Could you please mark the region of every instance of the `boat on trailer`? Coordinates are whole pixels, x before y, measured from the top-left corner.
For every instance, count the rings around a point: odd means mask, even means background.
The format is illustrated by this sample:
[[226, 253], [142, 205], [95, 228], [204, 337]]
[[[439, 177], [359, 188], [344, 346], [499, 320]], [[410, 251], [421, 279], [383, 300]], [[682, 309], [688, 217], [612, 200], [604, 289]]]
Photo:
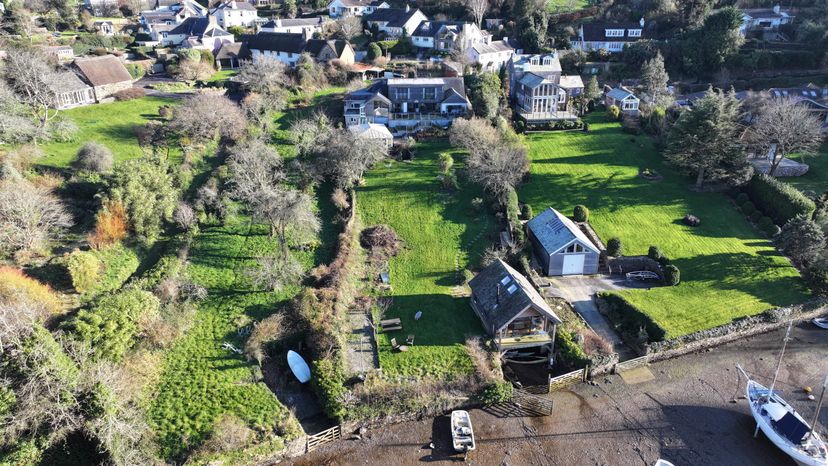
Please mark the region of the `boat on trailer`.
[[456, 410], [451, 412], [451, 424], [453, 448], [458, 452], [466, 452], [474, 450], [476, 447], [472, 425], [469, 413], [464, 410]]

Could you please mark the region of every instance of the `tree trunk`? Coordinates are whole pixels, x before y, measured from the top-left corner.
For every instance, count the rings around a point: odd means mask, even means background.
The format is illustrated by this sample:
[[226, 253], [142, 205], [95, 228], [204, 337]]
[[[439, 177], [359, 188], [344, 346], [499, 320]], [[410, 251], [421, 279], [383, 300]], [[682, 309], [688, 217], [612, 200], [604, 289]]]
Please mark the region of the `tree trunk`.
[[701, 167], [703, 168], [699, 168], [696, 181], [696, 188], [701, 188], [704, 181], [705, 168]]
[[784, 157], [779, 155], [778, 156], [779, 152], [778, 151], [774, 153], [774, 154], [768, 174], [769, 176], [773, 177], [776, 171], [776, 170]]

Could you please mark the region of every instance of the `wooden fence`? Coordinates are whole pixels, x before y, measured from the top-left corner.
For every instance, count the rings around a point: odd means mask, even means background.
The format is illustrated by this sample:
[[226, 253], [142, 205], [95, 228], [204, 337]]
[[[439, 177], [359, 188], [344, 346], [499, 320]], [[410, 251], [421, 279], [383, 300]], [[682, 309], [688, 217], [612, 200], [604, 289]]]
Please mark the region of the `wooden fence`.
[[515, 389], [513, 392], [512, 402], [523, 410], [538, 416], [547, 416], [552, 414], [554, 404], [553, 400], [531, 393], [521, 389]]
[[622, 362], [617, 363], [613, 366], [612, 373], [617, 374], [624, 371], [629, 370], [643, 366], [647, 365], [649, 363], [650, 357], [649, 355], [645, 355], [638, 358], [632, 359]]
[[333, 427], [313, 435], [308, 435], [306, 447], [306, 452], [308, 453], [330, 442], [340, 439], [342, 436], [341, 431], [342, 433], [341, 425], [337, 425]]
[[549, 391], [558, 389], [577, 383], [585, 381], [588, 374], [588, 368], [581, 369], [549, 379]]

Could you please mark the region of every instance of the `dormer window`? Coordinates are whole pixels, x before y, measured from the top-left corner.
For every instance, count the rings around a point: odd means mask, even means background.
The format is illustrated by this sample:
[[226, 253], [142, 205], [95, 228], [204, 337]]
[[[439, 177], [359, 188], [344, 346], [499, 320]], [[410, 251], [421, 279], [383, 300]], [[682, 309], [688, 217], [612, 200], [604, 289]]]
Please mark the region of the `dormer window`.
[[624, 35], [624, 29], [606, 29], [605, 32], [605, 36], [608, 37], [623, 37]]
[[539, 63], [539, 58], [537, 57], [533, 57], [530, 59], [530, 63], [533, 65], [538, 65]]
[[545, 66], [549, 66], [552, 64], [552, 60], [550, 56], [549, 58], [548, 56], [543, 58], [543, 65]]
[[628, 36], [631, 37], [641, 37], [642, 30], [640, 29], [629, 29], [628, 32]]

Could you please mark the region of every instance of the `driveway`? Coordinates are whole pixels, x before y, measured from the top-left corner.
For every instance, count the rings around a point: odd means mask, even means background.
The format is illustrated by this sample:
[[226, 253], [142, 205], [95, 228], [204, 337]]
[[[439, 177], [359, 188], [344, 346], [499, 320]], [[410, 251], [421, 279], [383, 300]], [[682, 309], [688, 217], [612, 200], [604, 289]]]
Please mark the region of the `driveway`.
[[[794, 466], [793, 462], [760, 433], [757, 439], [753, 437], [755, 425], [743, 396], [746, 382], [734, 367], [738, 362], [754, 377], [767, 385], [772, 378], [785, 329], [766, 333], [713, 349], [639, 368], [649, 373], [649, 378], [612, 375], [597, 378], [594, 385], [582, 384], [548, 395], [555, 401], [551, 416], [536, 417], [522, 412], [517, 407], [470, 411], [478, 447], [466, 460], [451, 451], [446, 416], [414, 421], [368, 430], [361, 440], [336, 442], [310, 454], [288, 462], [297, 465], [380, 465], [413, 466], [425, 463], [491, 466], [516, 465], [586, 465], [651, 466], [660, 457], [678, 465], [715, 465]], [[818, 329], [808, 322], [794, 328], [777, 383], [785, 397], [807, 420], [813, 419], [816, 403], [807, 399], [802, 387], [819, 387], [825, 376], [828, 331]], [[822, 410], [820, 430], [824, 432], [828, 421], [828, 410]]]
[[550, 292], [554, 293], [570, 302], [591, 328], [611, 344], [622, 360], [629, 359], [637, 355], [626, 345], [604, 316], [598, 310], [594, 297], [596, 293], [603, 291], [619, 290], [633, 288], [640, 288], [636, 284], [627, 282], [624, 278], [607, 276], [569, 276], [565, 277], [551, 277], [547, 279], [551, 286]]

